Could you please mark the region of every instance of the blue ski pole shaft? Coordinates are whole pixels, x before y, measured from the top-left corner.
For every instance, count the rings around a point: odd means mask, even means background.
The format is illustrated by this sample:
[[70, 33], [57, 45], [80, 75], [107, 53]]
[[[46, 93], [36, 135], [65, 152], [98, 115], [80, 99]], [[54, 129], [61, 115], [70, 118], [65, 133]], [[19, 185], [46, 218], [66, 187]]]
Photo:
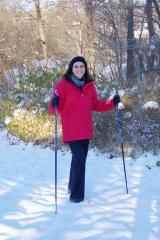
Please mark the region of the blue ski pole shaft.
[[117, 117], [118, 125], [120, 132], [120, 141], [122, 153], [123, 164], [124, 172], [125, 179], [126, 191], [128, 195], [128, 190], [127, 177], [126, 173], [125, 160], [124, 156], [123, 141], [123, 137], [121, 123], [120, 112], [118, 108], [118, 105], [117, 108]]
[[57, 215], [57, 153], [58, 149], [57, 134], [57, 108], [55, 108], [55, 127], [54, 125], [55, 129], [54, 128], [55, 132], [55, 136], [54, 140], [55, 148], [55, 212]]

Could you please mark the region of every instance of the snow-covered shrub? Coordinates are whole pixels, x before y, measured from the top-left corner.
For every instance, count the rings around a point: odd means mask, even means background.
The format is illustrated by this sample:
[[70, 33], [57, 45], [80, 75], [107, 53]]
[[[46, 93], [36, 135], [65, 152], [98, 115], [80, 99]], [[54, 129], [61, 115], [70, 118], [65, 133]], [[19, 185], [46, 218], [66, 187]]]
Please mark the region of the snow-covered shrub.
[[[64, 68], [59, 71], [55, 70], [54, 72], [46, 72], [43, 68], [39, 68], [30, 74], [29, 74], [23, 79], [21, 79], [19, 86], [5, 89], [3, 89], [4, 94], [0, 102], [0, 126], [5, 126], [11, 134], [26, 142], [32, 141], [36, 143], [41, 143], [46, 142], [49, 144], [53, 141], [53, 137], [54, 133], [53, 130], [54, 120], [52, 116], [50, 115], [48, 107], [48, 103], [50, 99], [54, 84], [57, 82], [64, 71]], [[4, 98], [5, 92], [8, 93], [7, 98]]]
[[159, 104], [157, 102], [153, 101], [148, 101], [150, 102], [145, 103], [143, 107], [145, 110], [152, 111], [157, 111], [159, 107]]
[[137, 94], [130, 92], [132, 91], [126, 90], [124, 95], [123, 95], [121, 99], [123, 103], [124, 104], [126, 109], [128, 110], [132, 110], [136, 108], [139, 101]]
[[[52, 143], [53, 139], [54, 129], [53, 130], [54, 124], [54, 120], [52, 116], [47, 112], [43, 112], [35, 111], [34, 110], [30, 111], [19, 109], [17, 109], [11, 118], [10, 122], [6, 126], [10, 133], [13, 135], [26, 142], [33, 142], [37, 144], [46, 144], [48, 145]], [[61, 135], [61, 131], [59, 126], [59, 138]]]
[[3, 126], [5, 125], [5, 119], [7, 122], [7, 119], [5, 118], [12, 116], [13, 113], [15, 108], [15, 102], [13, 101], [11, 101], [7, 98], [2, 98], [0, 102], [0, 125]]
[[91, 143], [92, 146], [95, 146], [101, 149], [105, 148], [106, 151], [112, 150], [114, 147], [115, 144], [117, 146], [118, 137], [117, 139], [117, 125], [115, 111], [111, 111], [111, 112], [98, 113], [94, 113], [93, 116], [94, 135], [94, 139]]
[[160, 78], [159, 80], [159, 84], [156, 84], [153, 91], [154, 96], [154, 100], [158, 102], [159, 102], [160, 105]]
[[[157, 96], [149, 87], [146, 91], [142, 91], [137, 88], [127, 89], [124, 89], [124, 93], [121, 99], [126, 109], [121, 110], [121, 120], [123, 131], [123, 139], [125, 154], [130, 155], [136, 156], [137, 152], [141, 153], [146, 150], [156, 152], [160, 147], [160, 130], [160, 106], [157, 100]], [[94, 127], [95, 137], [93, 141], [92, 140], [92, 145], [108, 151], [113, 155], [117, 154], [121, 154], [120, 142], [119, 135], [119, 130], [117, 126], [117, 113], [114, 109], [113, 111], [104, 113], [94, 113]]]
[[[12, 94], [17, 104], [22, 107], [27, 108], [31, 106], [31, 107], [46, 108], [48, 107], [48, 102], [51, 95], [51, 92], [54, 85], [57, 82], [64, 71], [64, 69], [56, 70], [55, 70], [51, 72], [47, 72], [44, 68], [40, 67], [39, 67], [33, 72], [28, 74], [25, 78], [20, 80], [19, 86], [20, 87], [12, 89], [14, 90]], [[47, 99], [48, 101], [45, 100]]]

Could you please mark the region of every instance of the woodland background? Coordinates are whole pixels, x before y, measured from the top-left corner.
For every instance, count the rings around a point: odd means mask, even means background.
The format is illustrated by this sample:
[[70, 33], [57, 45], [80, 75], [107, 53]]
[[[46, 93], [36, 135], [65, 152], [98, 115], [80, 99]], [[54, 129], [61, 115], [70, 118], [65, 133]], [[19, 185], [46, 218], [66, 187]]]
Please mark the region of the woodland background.
[[[0, 0], [0, 127], [8, 129], [8, 136], [13, 144], [20, 141], [31, 142], [45, 146], [53, 146], [54, 118], [49, 114], [48, 103], [54, 85], [65, 71], [68, 63], [73, 56], [81, 55], [86, 58], [91, 73], [96, 82], [97, 89], [100, 98], [108, 98], [118, 89], [126, 109], [121, 111], [124, 145], [126, 154], [134, 155], [145, 150], [151, 150], [156, 154], [160, 146], [160, 27], [160, 0], [135, 1], [131, 0], [110, 1], [98, 0], [68, 0], [64, 1], [38, 0]], [[106, 113], [94, 113], [95, 138], [91, 144], [111, 153], [111, 157], [119, 151], [119, 131], [117, 127], [116, 111]], [[59, 124], [59, 141], [61, 145], [61, 128]]]

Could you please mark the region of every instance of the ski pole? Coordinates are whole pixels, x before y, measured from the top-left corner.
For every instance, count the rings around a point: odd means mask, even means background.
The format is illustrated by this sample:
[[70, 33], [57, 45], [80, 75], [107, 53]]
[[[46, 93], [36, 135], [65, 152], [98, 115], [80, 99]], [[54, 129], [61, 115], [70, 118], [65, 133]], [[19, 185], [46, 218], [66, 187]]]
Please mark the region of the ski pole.
[[57, 118], [57, 107], [55, 107], [55, 127], [54, 125], [55, 129], [54, 127], [55, 137], [54, 141], [55, 147], [55, 214], [57, 214], [57, 154], [58, 148], [57, 133], [57, 121], [58, 123]]
[[[120, 142], [122, 153], [123, 165], [124, 171], [125, 181], [126, 191], [128, 195], [128, 190], [127, 177], [125, 163], [124, 153], [123, 142], [123, 134], [121, 124], [120, 109], [118, 105], [119, 105], [118, 103], [117, 108], [117, 122], [119, 130]], [[118, 95], [118, 91], [116, 91], [117, 96]]]

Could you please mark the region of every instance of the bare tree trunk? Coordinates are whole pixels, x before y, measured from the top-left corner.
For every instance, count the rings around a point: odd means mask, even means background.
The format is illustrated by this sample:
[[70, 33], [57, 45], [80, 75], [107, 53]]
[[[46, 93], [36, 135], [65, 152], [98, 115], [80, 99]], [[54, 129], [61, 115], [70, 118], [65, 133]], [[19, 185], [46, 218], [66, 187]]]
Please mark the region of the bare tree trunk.
[[[146, 9], [145, 7], [146, 11], [147, 21], [149, 34], [149, 38], [150, 38], [152, 44], [152, 38], [154, 38], [155, 34], [153, 22], [152, 15], [152, 0], [146, 0]], [[150, 51], [148, 55], [148, 69], [150, 70], [154, 70], [154, 62], [155, 56], [154, 51], [153, 53], [151, 48], [150, 47]]]
[[112, 20], [111, 20], [114, 31], [114, 36], [113, 40], [115, 44], [115, 51], [116, 61], [118, 72], [118, 76], [116, 76], [116, 79], [118, 79], [122, 81], [123, 80], [122, 73], [122, 54], [121, 50], [120, 41], [119, 34], [117, 29], [116, 24], [113, 17], [112, 16]]
[[82, 24], [80, 21], [79, 35], [79, 42], [78, 49], [79, 55], [83, 55], [83, 50], [84, 52], [83, 45], [83, 39], [82, 35], [83, 37], [82, 32], [83, 34], [82, 28]]
[[157, 0], [152, 0], [153, 3], [157, 13], [159, 21], [160, 21], [160, 11], [159, 6]]
[[132, 82], [135, 74], [134, 57], [134, 51], [133, 47], [134, 39], [134, 30], [133, 13], [133, 2], [134, 1], [130, 0], [128, 4], [128, 24], [127, 41], [127, 79], [132, 86], [133, 84]]
[[0, 62], [0, 85], [1, 87], [4, 83], [3, 74], [3, 65], [1, 59]]
[[154, 38], [155, 32], [154, 31], [154, 27], [152, 17], [152, 0], [146, 0], [146, 9], [145, 7], [146, 11], [147, 20], [149, 35], [150, 40], [153, 36]]
[[85, 53], [88, 62], [89, 70], [92, 75], [94, 75], [95, 69], [95, 60], [94, 43], [94, 29], [93, 12], [93, 0], [85, 0], [85, 11], [87, 19], [87, 41], [88, 45], [86, 55]]
[[46, 39], [44, 28], [44, 24], [42, 19], [40, 5], [40, 0], [33, 0], [35, 7], [37, 19], [38, 28], [40, 36], [41, 43], [43, 54], [44, 59], [45, 63], [46, 70], [48, 67], [48, 56], [47, 52]]
[[45, 3], [44, 10], [45, 8], [44, 13], [45, 11], [45, 15], [44, 18], [45, 16], [45, 21], [48, 25], [48, 8], [49, 4], [48, 0], [46, 0]]

